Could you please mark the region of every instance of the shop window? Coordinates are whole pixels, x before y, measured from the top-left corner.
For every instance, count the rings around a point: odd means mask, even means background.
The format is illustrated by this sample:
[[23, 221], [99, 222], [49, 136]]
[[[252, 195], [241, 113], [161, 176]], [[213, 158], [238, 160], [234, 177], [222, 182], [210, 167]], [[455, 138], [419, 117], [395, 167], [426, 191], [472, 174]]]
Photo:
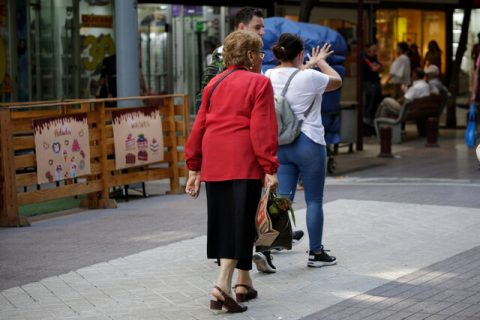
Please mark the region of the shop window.
[[445, 13], [440, 11], [430, 11], [407, 9], [388, 10], [384, 9], [379, 9], [376, 15], [377, 37], [379, 52], [379, 59], [384, 65], [383, 77], [387, 76], [392, 62], [396, 57], [396, 47], [398, 42], [405, 41], [410, 45], [415, 43], [418, 47], [422, 62], [428, 50], [428, 44], [431, 40], [435, 40], [442, 51], [442, 72], [444, 72], [446, 60], [445, 50], [446, 46], [445, 39]]

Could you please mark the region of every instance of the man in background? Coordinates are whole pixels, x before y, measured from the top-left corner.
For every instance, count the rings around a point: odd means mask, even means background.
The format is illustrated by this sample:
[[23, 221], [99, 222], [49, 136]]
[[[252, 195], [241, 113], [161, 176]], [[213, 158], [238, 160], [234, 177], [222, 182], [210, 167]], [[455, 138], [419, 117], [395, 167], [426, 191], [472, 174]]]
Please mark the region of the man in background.
[[[248, 30], [256, 33], [262, 38], [264, 34], [264, 25], [262, 10], [250, 7], [246, 7], [237, 12], [234, 18], [234, 30]], [[202, 75], [200, 91], [196, 97], [196, 111], [199, 108], [201, 103], [203, 90], [210, 80], [218, 74], [222, 72], [225, 68], [222, 55], [223, 45], [214, 50], [212, 54], [212, 62], [207, 66]]]

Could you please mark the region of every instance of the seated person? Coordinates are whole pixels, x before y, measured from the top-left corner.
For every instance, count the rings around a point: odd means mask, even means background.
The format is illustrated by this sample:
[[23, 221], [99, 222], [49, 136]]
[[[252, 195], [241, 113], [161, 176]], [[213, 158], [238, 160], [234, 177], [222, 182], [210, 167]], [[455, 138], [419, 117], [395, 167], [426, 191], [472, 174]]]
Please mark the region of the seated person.
[[429, 66], [425, 68], [425, 73], [428, 84], [432, 87], [438, 91], [438, 93], [443, 93], [446, 95], [448, 94], [448, 90], [446, 86], [443, 84], [439, 78], [440, 73], [439, 68], [435, 65], [429, 65]]
[[407, 85], [402, 86], [403, 96], [396, 100], [392, 98], [388, 97], [384, 98], [379, 105], [376, 114], [376, 118], [382, 117], [386, 117], [395, 118], [399, 115], [401, 107], [405, 100], [411, 101], [420, 98], [428, 96], [433, 93], [439, 94], [437, 89], [432, 89], [429, 85], [425, 80], [425, 73], [422, 68], [416, 68], [412, 75], [413, 84], [409, 87], [405, 86]]

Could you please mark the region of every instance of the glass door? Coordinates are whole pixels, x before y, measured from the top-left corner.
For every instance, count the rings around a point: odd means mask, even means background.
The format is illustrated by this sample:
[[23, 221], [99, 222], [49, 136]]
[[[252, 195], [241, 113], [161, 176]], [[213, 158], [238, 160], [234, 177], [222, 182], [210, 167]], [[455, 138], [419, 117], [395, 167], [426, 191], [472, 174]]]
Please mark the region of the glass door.
[[139, 24], [142, 72], [148, 93], [173, 93], [188, 94], [191, 104], [191, 112], [195, 113], [194, 107], [195, 96], [200, 89], [202, 73], [213, 50], [222, 43], [224, 30], [225, 10], [220, 7], [172, 5], [162, 4], [138, 4], [138, 18]]
[[171, 92], [171, 77], [169, 77], [171, 71], [169, 67], [171, 59], [169, 47], [170, 45], [169, 28], [171, 20], [171, 14], [170, 5], [162, 5], [147, 4], [138, 6], [138, 18], [140, 37], [140, 53], [142, 74], [145, 85], [146, 92], [150, 94], [165, 94]]

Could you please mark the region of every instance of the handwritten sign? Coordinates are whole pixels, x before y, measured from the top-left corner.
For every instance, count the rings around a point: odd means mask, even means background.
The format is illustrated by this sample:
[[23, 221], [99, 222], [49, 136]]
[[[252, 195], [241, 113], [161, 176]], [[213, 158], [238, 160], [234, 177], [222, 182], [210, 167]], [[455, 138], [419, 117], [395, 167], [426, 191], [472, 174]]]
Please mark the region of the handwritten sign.
[[48, 183], [90, 174], [90, 157], [89, 134], [86, 114], [76, 114], [67, 116], [44, 119], [33, 120], [34, 135], [37, 167], [37, 179], [39, 184], [44, 183]]
[[141, 108], [122, 110], [116, 110], [112, 111], [113, 128], [115, 151], [115, 168], [119, 169], [143, 165], [162, 161], [164, 158], [164, 153], [163, 134], [161, 118], [158, 108], [154, 107], [141, 107]]

